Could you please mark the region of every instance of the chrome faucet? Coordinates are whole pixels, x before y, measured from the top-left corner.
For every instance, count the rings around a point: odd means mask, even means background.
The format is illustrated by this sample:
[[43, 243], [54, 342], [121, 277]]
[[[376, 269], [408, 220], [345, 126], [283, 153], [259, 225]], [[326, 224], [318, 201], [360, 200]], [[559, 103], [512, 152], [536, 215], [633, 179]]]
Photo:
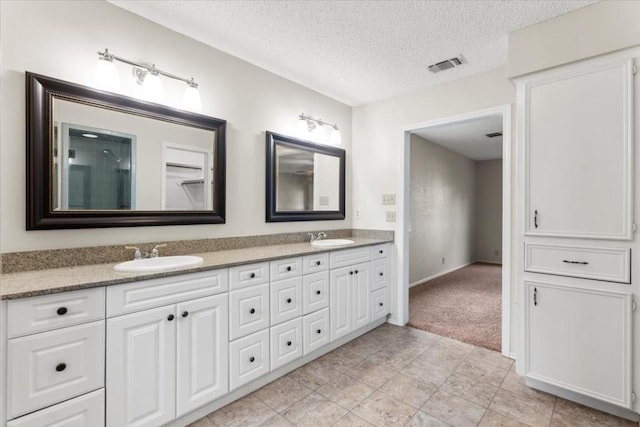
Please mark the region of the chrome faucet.
[[125, 250], [126, 249], [134, 250], [134, 260], [137, 260], [149, 258], [155, 258], [160, 256], [159, 252], [159, 248], [167, 247], [167, 244], [159, 244], [152, 247], [151, 252], [144, 252], [144, 256], [138, 247], [130, 246], [125, 246]]
[[134, 250], [134, 260], [138, 260], [142, 259], [142, 255], [140, 250], [138, 247], [130, 246], [125, 246], [125, 249]]
[[327, 238], [327, 236], [325, 232], [318, 232], [316, 236], [312, 233], [308, 233], [308, 234], [310, 237], [310, 243], [321, 240]]

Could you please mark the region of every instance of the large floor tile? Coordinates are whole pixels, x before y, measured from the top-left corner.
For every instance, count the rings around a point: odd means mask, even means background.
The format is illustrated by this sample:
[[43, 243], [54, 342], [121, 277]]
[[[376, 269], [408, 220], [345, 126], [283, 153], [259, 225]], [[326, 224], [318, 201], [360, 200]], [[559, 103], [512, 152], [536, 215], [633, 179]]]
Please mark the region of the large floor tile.
[[288, 374], [288, 376], [304, 385], [312, 390], [314, 390], [328, 383], [333, 378], [339, 377], [341, 373], [320, 363], [314, 361], [295, 370]]
[[415, 361], [400, 371], [403, 374], [419, 380], [427, 384], [437, 388], [438, 387], [445, 382], [452, 372], [451, 370], [424, 362], [419, 362]]
[[271, 418], [264, 423], [259, 426], [261, 427], [291, 427], [295, 426], [283, 417], [284, 416], [279, 415], [275, 415], [275, 416]]
[[364, 358], [359, 355], [348, 350], [343, 347], [339, 347], [339, 348], [321, 357], [314, 362], [341, 372], [349, 371], [354, 366], [365, 360]]
[[372, 424], [366, 421], [361, 418], [350, 412], [349, 412], [336, 423], [333, 427], [372, 427]]
[[516, 373], [515, 370], [510, 370], [500, 386], [500, 388], [524, 399], [534, 401], [546, 405], [553, 405], [555, 401], [556, 397], [550, 394], [528, 387], [525, 383], [524, 378]]
[[215, 427], [215, 424], [207, 417], [205, 417], [188, 425], [187, 427]]
[[550, 422], [554, 404], [553, 401], [549, 402], [545, 402], [526, 398], [521, 395], [515, 394], [503, 389], [499, 389], [489, 408], [492, 410], [501, 414], [509, 416], [516, 419], [521, 422], [535, 427], [540, 426], [548, 426]]
[[308, 426], [312, 427], [323, 426], [329, 426], [334, 424], [349, 411], [332, 402], [326, 398], [314, 392], [284, 411], [282, 415], [289, 421], [298, 426]]
[[393, 397], [418, 409], [427, 401], [436, 390], [436, 388], [416, 379], [400, 373], [397, 373], [386, 382], [379, 390]]
[[521, 422], [511, 417], [506, 416], [498, 413], [491, 410], [487, 410], [484, 415], [481, 421], [478, 425], [478, 427], [528, 427], [528, 425]]
[[319, 388], [315, 391], [335, 403], [349, 410], [350, 410], [374, 392], [374, 389], [346, 375], [342, 375], [339, 377], [333, 378], [330, 382]]
[[466, 358], [469, 351], [467, 350], [462, 350], [456, 346], [449, 345], [445, 344], [443, 339], [429, 348], [427, 350], [417, 357], [416, 361], [421, 362], [426, 362], [430, 364], [448, 369], [450, 371], [454, 371], [462, 362]]
[[494, 351], [479, 347], [476, 347], [469, 353], [468, 358], [471, 359], [478, 360], [490, 365], [503, 369], [510, 369], [513, 364], [514, 366], [514, 360], [503, 356], [499, 353]]
[[454, 373], [447, 380], [440, 388], [439, 390], [465, 399], [486, 408], [489, 406], [499, 388], [499, 383], [495, 383], [485, 378], [474, 378]]
[[285, 376], [263, 387], [255, 392], [253, 395], [261, 400], [273, 409], [279, 412], [283, 411], [312, 392], [312, 390], [301, 383], [287, 376]]
[[617, 427], [621, 424], [620, 419], [612, 415], [607, 414], [561, 398], [557, 398], [551, 421], [551, 426], [556, 426], [597, 427], [602, 426]]
[[275, 411], [253, 395], [249, 395], [224, 407], [213, 413], [208, 415], [209, 419], [217, 426], [223, 426], [227, 427], [242, 426], [246, 427], [259, 426], [278, 414]]
[[381, 392], [377, 391], [353, 409], [353, 413], [374, 425], [379, 427], [386, 426], [404, 426], [418, 410], [408, 405]]
[[428, 414], [419, 410], [411, 419], [407, 425], [406, 423], [406, 427], [450, 427], [451, 425]]
[[355, 365], [348, 371], [348, 375], [366, 384], [371, 387], [376, 388], [381, 386], [397, 372], [392, 365], [374, 363], [366, 359]]
[[485, 408], [460, 397], [439, 391], [438, 390], [425, 404], [421, 410], [426, 413], [436, 418], [444, 421], [454, 426], [461, 427], [467, 427], [476, 426], [480, 421], [485, 411]]

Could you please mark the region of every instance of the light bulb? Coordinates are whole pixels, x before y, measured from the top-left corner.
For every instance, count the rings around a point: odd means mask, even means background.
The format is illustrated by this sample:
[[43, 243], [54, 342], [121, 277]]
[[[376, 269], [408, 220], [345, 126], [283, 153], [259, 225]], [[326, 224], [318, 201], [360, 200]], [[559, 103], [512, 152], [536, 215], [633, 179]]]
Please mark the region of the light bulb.
[[331, 127], [330, 133], [329, 136], [329, 144], [334, 145], [341, 145], [341, 134], [339, 130], [339, 129]]
[[109, 90], [113, 90], [119, 88], [119, 76], [113, 60], [106, 59], [103, 57], [99, 57], [94, 73], [94, 84], [98, 89]]
[[324, 126], [319, 124], [317, 124], [311, 136], [313, 140], [320, 143], [324, 143], [326, 139], [326, 130]]
[[202, 106], [201, 97], [197, 86], [190, 84], [189, 83], [183, 95], [181, 106], [183, 109], [196, 112], [200, 112], [202, 110]]
[[301, 117], [300, 117], [297, 123], [297, 127], [296, 131], [297, 135], [301, 138], [308, 138], [309, 136], [309, 129], [307, 120], [306, 120]]
[[159, 75], [148, 72], [146, 75], [142, 84], [142, 88], [141, 95], [143, 99], [150, 101], [159, 103], [163, 101], [164, 94], [163, 93], [163, 87], [162, 82]]

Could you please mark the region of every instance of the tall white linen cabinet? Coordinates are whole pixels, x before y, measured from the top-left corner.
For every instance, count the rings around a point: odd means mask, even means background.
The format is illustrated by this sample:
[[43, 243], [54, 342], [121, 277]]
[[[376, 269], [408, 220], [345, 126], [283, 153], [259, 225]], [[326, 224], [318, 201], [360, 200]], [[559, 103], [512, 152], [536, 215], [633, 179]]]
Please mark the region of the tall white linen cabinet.
[[640, 63], [640, 49], [633, 49], [562, 66], [517, 78], [518, 114], [518, 204], [519, 210], [518, 275], [518, 302], [523, 340], [518, 370], [524, 373], [528, 385], [616, 414], [631, 417], [638, 412], [636, 397], [639, 385], [638, 342], [638, 316], [635, 310], [640, 281], [637, 280], [639, 247], [637, 230], [639, 206], [637, 135], [634, 131], [640, 122], [636, 64]]

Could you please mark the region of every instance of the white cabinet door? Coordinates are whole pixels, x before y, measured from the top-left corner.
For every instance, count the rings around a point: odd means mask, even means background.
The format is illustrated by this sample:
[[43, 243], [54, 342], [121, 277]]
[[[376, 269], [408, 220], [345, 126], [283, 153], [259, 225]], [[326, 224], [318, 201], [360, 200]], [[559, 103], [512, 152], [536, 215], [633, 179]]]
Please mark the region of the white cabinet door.
[[353, 324], [352, 319], [353, 305], [352, 277], [354, 273], [351, 267], [345, 267], [330, 271], [330, 316], [331, 342], [347, 334], [352, 331]]
[[304, 356], [322, 347], [330, 342], [329, 321], [329, 309], [325, 307], [325, 309], [317, 311], [303, 317], [303, 332]]
[[228, 392], [228, 298], [227, 294], [203, 298], [177, 305], [177, 416], [179, 417], [192, 410], [214, 400]]
[[230, 389], [233, 390], [258, 378], [270, 371], [269, 336], [269, 328], [234, 341], [229, 344], [229, 348], [230, 358], [229, 362], [230, 380]]
[[627, 408], [631, 408], [631, 315], [632, 294], [595, 290], [555, 284], [536, 282], [524, 282], [527, 293], [525, 315], [526, 338], [525, 343], [525, 373], [528, 377], [594, 398]]
[[296, 277], [271, 283], [270, 290], [270, 299], [271, 325], [275, 325], [302, 315], [303, 309], [302, 284], [302, 277]]
[[7, 427], [103, 427], [105, 422], [104, 409], [104, 388], [96, 391], [89, 393], [53, 406], [16, 419], [7, 423]]
[[389, 287], [384, 287], [372, 292], [371, 296], [372, 314], [372, 320], [376, 320], [380, 318], [385, 317], [390, 311], [390, 292]]
[[302, 356], [303, 352], [302, 317], [297, 318], [270, 328], [271, 370], [274, 370]]
[[145, 427], [158, 426], [175, 419], [176, 386], [175, 381], [176, 375], [175, 366], [176, 328], [175, 305], [163, 307], [109, 319], [107, 323], [107, 379], [106, 383], [107, 397], [107, 427], [123, 427], [128, 426]]
[[358, 264], [352, 267], [354, 274], [352, 275], [353, 303], [353, 330], [356, 330], [370, 323], [371, 319], [371, 266], [369, 262]]
[[631, 239], [632, 179], [632, 60], [627, 59], [572, 66], [543, 74], [524, 82], [525, 99], [524, 134], [526, 157], [526, 188], [527, 234], [605, 239]]
[[233, 291], [229, 293], [229, 303], [230, 339], [233, 340], [250, 334], [268, 327], [270, 322], [270, 292], [269, 283], [262, 285], [254, 286]]
[[327, 271], [320, 272], [303, 276], [303, 313], [305, 315], [326, 307], [329, 305], [329, 272]]

